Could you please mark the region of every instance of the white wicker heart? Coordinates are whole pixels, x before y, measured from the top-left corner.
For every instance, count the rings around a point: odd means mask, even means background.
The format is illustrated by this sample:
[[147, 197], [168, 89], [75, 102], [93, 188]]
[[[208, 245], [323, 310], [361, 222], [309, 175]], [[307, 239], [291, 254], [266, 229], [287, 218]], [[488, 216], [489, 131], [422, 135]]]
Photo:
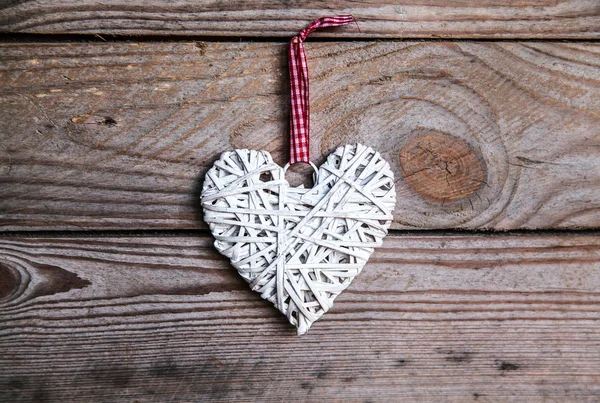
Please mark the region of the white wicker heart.
[[230, 258], [233, 265], [254, 291], [260, 292], [262, 297], [272, 302], [297, 328], [298, 335], [306, 333], [312, 324], [331, 308], [334, 300], [361, 271], [376, 246], [380, 246], [391, 222], [396, 198], [393, 175], [389, 165], [379, 153], [368, 147], [359, 144], [339, 147], [318, 170], [313, 188], [291, 187], [284, 178], [285, 170], [274, 162], [268, 151], [242, 150], [226, 151], [207, 173], [201, 197], [205, 218], [216, 240], [215, 245], [219, 252]]

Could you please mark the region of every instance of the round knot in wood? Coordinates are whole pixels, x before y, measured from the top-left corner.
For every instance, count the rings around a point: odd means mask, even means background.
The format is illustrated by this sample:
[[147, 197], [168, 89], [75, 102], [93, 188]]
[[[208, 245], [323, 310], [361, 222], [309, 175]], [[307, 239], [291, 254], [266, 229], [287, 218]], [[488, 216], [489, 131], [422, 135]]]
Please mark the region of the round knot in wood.
[[484, 181], [485, 173], [485, 166], [472, 149], [465, 141], [449, 135], [440, 133], [423, 133], [409, 140], [400, 151], [400, 165], [405, 179], [422, 198], [442, 203], [467, 197], [477, 191]]
[[15, 292], [18, 288], [20, 280], [19, 273], [7, 266], [0, 264], [0, 299], [5, 298], [9, 296]]

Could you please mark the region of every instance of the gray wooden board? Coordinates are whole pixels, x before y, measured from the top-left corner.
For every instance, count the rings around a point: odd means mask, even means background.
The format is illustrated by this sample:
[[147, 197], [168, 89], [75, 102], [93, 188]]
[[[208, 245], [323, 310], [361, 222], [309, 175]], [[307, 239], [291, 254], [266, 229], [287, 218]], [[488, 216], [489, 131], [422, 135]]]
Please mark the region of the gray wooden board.
[[448, 400], [453, 401], [596, 401], [600, 395], [600, 237], [593, 235], [470, 235], [388, 236], [362, 272], [306, 336], [298, 337], [286, 318], [250, 289], [226, 260], [214, 251], [211, 237], [63, 238], [4, 238], [0, 244], [0, 401], [277, 401], [330, 399], [348, 401]]
[[315, 19], [322, 16], [351, 13], [359, 20], [360, 32], [354, 27], [326, 31], [314, 34], [323, 37], [441, 38], [535, 38], [556, 39], [565, 38], [592, 39], [600, 37], [600, 3], [596, 0], [528, 0], [504, 2], [489, 0], [462, 0], [458, 1], [434, 0], [411, 0], [380, 2], [372, 1], [360, 2], [344, 0], [332, 2], [306, 1], [231, 1], [154, 0], [150, 1], [132, 0], [125, 2], [118, 0], [105, 0], [101, 2], [89, 0], [31, 0], [27, 1], [6, 1], [0, 8], [0, 30], [15, 32], [141, 35], [194, 35], [262, 37], [291, 37]]
[[[484, 42], [335, 42], [307, 44], [311, 81], [311, 157], [318, 166], [336, 146], [359, 141], [380, 151], [392, 166], [396, 178], [397, 204], [393, 228], [449, 228], [488, 229], [592, 228], [600, 225], [600, 46], [593, 43]], [[281, 166], [288, 160], [288, 96], [286, 45], [273, 43], [121, 43], [5, 44], [0, 46], [0, 224], [2, 230], [45, 229], [105, 229], [206, 228], [198, 208], [198, 197], [203, 175], [222, 152], [235, 148], [267, 149]], [[291, 181], [298, 181], [299, 172], [287, 174]]]

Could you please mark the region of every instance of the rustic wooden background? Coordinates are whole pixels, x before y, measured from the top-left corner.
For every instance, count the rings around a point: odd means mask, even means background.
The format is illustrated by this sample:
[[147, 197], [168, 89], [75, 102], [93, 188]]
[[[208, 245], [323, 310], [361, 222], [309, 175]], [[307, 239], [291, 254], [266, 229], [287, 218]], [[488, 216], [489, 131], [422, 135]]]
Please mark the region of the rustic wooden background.
[[[600, 41], [600, 2], [596, 0], [444, 1], [416, 0], [380, 2], [128, 0], [0, 0], [0, 313], [0, 402], [320, 401], [600, 401]], [[298, 337], [283, 316], [253, 293], [215, 249], [197, 203], [203, 174], [223, 150], [234, 148], [267, 149], [281, 165], [286, 162], [288, 124], [287, 39], [316, 17], [351, 12], [358, 18], [362, 33], [352, 26], [319, 32], [306, 43], [311, 71], [312, 157], [318, 165], [337, 145], [359, 141], [381, 150], [394, 169], [398, 201], [391, 233], [358, 278], [307, 336]], [[303, 181], [303, 171], [289, 173], [292, 182]]]

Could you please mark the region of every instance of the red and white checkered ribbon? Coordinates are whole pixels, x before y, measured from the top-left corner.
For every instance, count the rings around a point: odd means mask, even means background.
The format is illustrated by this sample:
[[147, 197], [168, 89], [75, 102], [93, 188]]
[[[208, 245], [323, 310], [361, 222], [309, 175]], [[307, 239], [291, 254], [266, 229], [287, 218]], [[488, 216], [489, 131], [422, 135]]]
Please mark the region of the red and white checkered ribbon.
[[290, 41], [289, 52], [289, 68], [291, 87], [291, 116], [290, 127], [291, 131], [290, 146], [290, 165], [299, 162], [310, 162], [309, 155], [309, 132], [310, 118], [308, 66], [304, 49], [303, 42], [310, 33], [317, 29], [321, 28], [346, 25], [356, 21], [352, 15], [340, 15], [332, 17], [323, 17], [318, 19], [313, 22]]

